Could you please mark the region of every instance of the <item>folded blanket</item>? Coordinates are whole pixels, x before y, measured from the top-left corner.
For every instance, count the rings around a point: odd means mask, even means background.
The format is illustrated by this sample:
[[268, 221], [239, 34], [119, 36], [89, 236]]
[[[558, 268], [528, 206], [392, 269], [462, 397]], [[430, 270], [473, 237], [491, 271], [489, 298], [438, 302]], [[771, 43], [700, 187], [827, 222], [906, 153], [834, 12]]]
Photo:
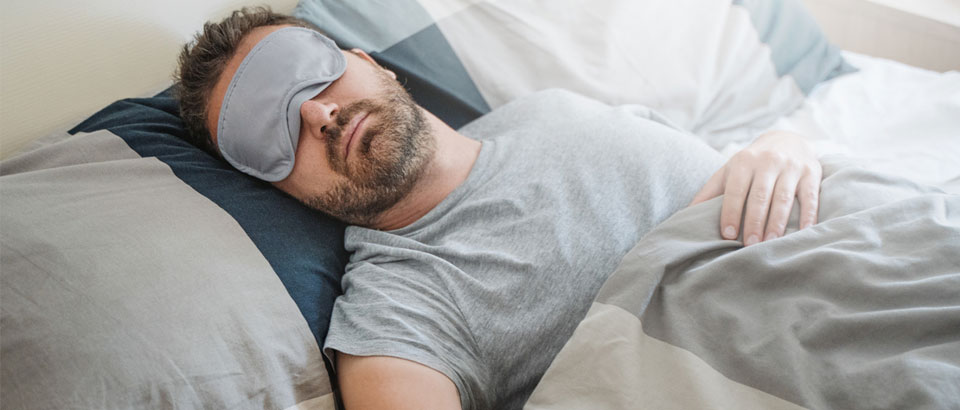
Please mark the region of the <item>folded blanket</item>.
[[787, 236], [743, 249], [739, 242], [720, 239], [717, 228], [721, 204], [719, 198], [680, 211], [642, 239], [607, 280], [589, 312], [543, 378], [525, 407], [532, 409], [793, 409], [798, 408], [849, 409], [960, 408], [960, 196], [830, 160], [824, 162], [819, 225], [796, 232], [798, 209], [795, 205]]

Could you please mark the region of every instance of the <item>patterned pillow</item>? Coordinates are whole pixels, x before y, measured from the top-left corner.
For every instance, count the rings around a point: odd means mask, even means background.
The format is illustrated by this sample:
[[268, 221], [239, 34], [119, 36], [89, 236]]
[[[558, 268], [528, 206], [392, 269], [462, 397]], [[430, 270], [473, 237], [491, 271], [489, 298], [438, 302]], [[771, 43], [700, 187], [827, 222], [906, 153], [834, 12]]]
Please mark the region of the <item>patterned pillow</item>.
[[749, 139], [800, 105], [805, 94], [819, 83], [852, 70], [828, 42], [798, 0], [674, 0], [668, 1], [606, 0], [586, 2], [577, 0], [414, 0], [378, 1], [301, 0], [293, 14], [317, 24], [343, 47], [364, 49], [386, 66], [397, 71], [418, 102], [456, 128], [517, 97], [546, 88], [566, 88], [611, 104], [642, 104], [660, 112], [677, 125], [700, 136], [717, 149], [733, 141]]
[[282, 409], [304, 404], [333, 409], [332, 389], [320, 348], [325, 337], [334, 300], [340, 293], [340, 279], [348, 257], [342, 246], [343, 224], [310, 210], [271, 186], [236, 171], [179, 138], [186, 132], [177, 114], [179, 107], [168, 91], [152, 98], [123, 100], [110, 105], [70, 131], [73, 135], [0, 163], [0, 198], [2, 234], [2, 380], [4, 408], [215, 408]]

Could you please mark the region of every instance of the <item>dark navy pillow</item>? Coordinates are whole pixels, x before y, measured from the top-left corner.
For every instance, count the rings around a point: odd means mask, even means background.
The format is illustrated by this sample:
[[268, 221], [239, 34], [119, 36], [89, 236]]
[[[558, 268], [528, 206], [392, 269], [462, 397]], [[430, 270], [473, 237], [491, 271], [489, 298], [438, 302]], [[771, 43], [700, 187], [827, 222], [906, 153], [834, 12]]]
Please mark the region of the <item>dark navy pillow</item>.
[[343, 247], [344, 224], [310, 209], [268, 184], [235, 170], [228, 165], [182, 139], [188, 133], [178, 115], [178, 104], [169, 89], [151, 98], [124, 99], [111, 104], [70, 130], [70, 134], [106, 129], [123, 139], [133, 150], [143, 157], [154, 157], [168, 165], [177, 177], [229, 213], [239, 224], [265, 257], [299, 308], [321, 348], [326, 335], [335, 298], [341, 294], [340, 281], [349, 256]]
[[406, 88], [417, 103], [453, 128], [458, 129], [492, 109], [481, 93], [454, 50], [429, 13], [415, 0], [394, 0], [387, 2], [350, 2], [322, 0], [301, 0], [293, 12], [294, 16], [308, 21], [319, 27], [342, 48], [359, 48], [368, 52], [377, 62], [396, 73], [400, 82]]

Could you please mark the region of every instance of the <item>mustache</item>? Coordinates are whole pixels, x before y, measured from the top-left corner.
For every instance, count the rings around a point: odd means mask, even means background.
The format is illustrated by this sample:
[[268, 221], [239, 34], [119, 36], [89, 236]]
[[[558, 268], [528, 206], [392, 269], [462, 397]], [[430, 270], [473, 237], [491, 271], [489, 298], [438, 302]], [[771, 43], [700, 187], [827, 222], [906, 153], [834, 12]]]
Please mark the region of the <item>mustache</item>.
[[371, 114], [375, 114], [382, 110], [372, 99], [365, 99], [353, 103], [343, 109], [337, 116], [335, 122], [336, 127], [327, 127], [324, 131], [324, 135], [331, 143], [336, 144], [345, 132], [348, 124], [355, 116], [365, 112]]
[[[344, 155], [340, 149], [341, 141], [351, 120], [356, 116], [367, 112], [370, 114], [378, 113], [384, 110], [372, 99], [363, 99], [347, 106], [337, 114], [334, 126], [328, 126], [323, 132], [324, 136], [327, 140], [326, 149], [326, 155], [330, 164], [335, 172], [342, 175], [347, 175], [348, 169]], [[359, 142], [361, 143], [361, 152], [365, 154], [369, 151], [370, 140], [362, 137]], [[371, 130], [369, 128], [366, 135], [370, 135]]]

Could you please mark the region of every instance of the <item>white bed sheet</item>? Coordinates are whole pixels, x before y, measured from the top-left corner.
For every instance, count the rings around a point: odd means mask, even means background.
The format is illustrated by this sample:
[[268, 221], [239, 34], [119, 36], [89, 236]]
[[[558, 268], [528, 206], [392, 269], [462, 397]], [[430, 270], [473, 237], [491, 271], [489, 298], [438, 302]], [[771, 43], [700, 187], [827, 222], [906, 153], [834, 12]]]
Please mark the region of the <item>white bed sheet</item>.
[[[960, 72], [954, 71], [942, 73], [921, 69], [890, 60], [872, 57], [850, 52], [843, 52], [847, 61], [859, 68], [859, 72], [837, 78], [816, 88], [798, 110], [780, 119], [770, 128], [794, 131], [810, 137], [814, 141], [820, 156], [838, 154], [857, 159], [858, 163], [868, 168], [909, 178], [917, 182], [939, 186], [956, 193], [960, 187]], [[721, 150], [725, 155], [731, 156], [750, 142], [730, 143]]]

